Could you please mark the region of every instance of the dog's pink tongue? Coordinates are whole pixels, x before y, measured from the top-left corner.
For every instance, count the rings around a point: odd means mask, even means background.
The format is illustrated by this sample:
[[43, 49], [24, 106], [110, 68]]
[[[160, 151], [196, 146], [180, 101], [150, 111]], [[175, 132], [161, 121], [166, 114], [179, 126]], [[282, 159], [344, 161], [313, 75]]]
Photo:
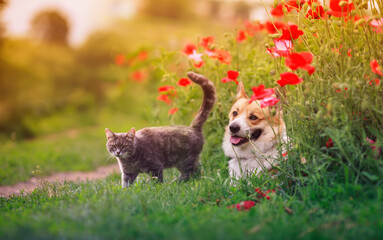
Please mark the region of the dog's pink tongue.
[[242, 138], [235, 136], [231, 136], [230, 138], [230, 142], [233, 144], [238, 144], [242, 139]]

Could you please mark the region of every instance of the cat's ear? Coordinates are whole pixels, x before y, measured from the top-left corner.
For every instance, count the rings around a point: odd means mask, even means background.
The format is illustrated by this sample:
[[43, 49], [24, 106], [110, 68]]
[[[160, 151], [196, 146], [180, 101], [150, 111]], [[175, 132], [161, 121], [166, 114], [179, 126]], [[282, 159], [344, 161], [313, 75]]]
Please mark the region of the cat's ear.
[[135, 133], [136, 131], [134, 127], [130, 129], [129, 132], [126, 133], [126, 138], [133, 140], [135, 136]]
[[115, 136], [115, 135], [112, 131], [107, 128], [105, 128], [105, 133], [108, 140], [114, 138]]
[[238, 85], [237, 90], [237, 94], [236, 96], [237, 100], [241, 98], [245, 98], [247, 99], [249, 98], [246, 93], [244, 86], [242, 82], [239, 82]]

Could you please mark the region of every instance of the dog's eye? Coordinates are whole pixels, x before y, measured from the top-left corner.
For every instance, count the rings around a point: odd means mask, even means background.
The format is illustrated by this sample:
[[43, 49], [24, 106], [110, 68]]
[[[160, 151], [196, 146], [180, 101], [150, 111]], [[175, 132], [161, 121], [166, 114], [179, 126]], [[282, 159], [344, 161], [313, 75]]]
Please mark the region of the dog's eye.
[[257, 120], [259, 118], [257, 116], [253, 115], [252, 115], [248, 118], [251, 120]]
[[238, 112], [237, 111], [233, 111], [232, 115], [234, 116], [232, 117], [236, 117], [238, 114]]

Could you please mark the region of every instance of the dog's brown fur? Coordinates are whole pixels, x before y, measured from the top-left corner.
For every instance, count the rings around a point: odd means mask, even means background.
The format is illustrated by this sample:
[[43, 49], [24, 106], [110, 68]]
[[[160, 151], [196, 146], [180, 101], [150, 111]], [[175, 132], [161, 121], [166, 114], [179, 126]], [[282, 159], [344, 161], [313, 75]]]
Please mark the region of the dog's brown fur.
[[241, 81], [238, 85], [236, 100], [231, 109], [229, 115], [229, 124], [225, 132], [223, 143], [223, 148], [226, 155], [232, 159], [229, 162], [229, 169], [232, 177], [238, 178], [244, 175], [248, 175], [254, 173], [258, 174], [263, 168], [270, 169], [277, 163], [275, 161], [278, 156], [279, 152], [277, 148], [280, 143], [287, 142], [285, 130], [285, 124], [282, 117], [282, 111], [278, 105], [261, 109], [259, 100], [249, 103], [250, 99], [247, 94]]

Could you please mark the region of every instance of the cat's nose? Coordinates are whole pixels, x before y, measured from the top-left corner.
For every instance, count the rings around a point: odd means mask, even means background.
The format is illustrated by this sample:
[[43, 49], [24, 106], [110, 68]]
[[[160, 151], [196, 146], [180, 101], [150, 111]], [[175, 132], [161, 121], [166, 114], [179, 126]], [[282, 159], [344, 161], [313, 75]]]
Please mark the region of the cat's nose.
[[240, 130], [240, 126], [236, 124], [233, 124], [229, 126], [230, 131], [233, 133], [235, 133], [239, 131]]
[[116, 155], [120, 155], [120, 151], [116, 151]]

